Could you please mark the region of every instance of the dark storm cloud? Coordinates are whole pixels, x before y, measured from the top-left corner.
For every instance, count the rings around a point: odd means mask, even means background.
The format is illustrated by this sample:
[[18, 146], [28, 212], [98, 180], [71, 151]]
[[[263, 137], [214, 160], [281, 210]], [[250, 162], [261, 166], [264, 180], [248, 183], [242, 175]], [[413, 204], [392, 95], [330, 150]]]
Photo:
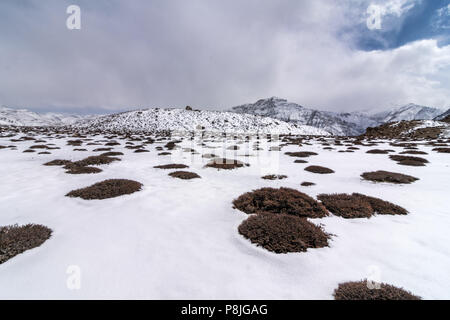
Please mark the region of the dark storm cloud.
[[[405, 48], [401, 51], [363, 52], [353, 49], [352, 39], [343, 40], [336, 36], [341, 28], [352, 26], [345, 18], [350, 7], [323, 0], [305, 1], [246, 0], [242, 1], [197, 0], [183, 1], [55, 1], [1, 1], [0, 9], [0, 104], [45, 109], [88, 110], [92, 108], [123, 110], [134, 107], [173, 106], [191, 105], [204, 108], [222, 108], [274, 95], [285, 97], [301, 104], [337, 110], [351, 110], [412, 101], [420, 103], [448, 104], [448, 89], [435, 81], [448, 65], [448, 48], [437, 48], [432, 41]], [[81, 30], [68, 30], [65, 24], [67, 16], [66, 9], [72, 3], [81, 7]], [[429, 61], [437, 61], [418, 75], [408, 68], [418, 63], [424, 54]], [[399, 56], [407, 57], [408, 61], [397, 62]], [[419, 93], [414, 86], [422, 87]]]

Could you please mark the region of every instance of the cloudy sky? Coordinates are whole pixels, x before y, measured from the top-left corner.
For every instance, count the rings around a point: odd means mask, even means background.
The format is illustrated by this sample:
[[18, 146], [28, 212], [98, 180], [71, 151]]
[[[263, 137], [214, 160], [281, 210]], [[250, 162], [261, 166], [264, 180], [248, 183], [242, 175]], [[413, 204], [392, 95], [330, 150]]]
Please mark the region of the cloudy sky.
[[[205, 109], [221, 109], [276, 95], [312, 108], [336, 111], [379, 110], [411, 102], [444, 108], [450, 106], [450, 0], [444, 0], [218, 0], [84, 0], [1, 0], [0, 5], [0, 105], [23, 107], [37, 111], [98, 112], [125, 110], [137, 107], [181, 107], [189, 105]], [[67, 7], [73, 3], [81, 8], [81, 30], [70, 30], [66, 27]]]

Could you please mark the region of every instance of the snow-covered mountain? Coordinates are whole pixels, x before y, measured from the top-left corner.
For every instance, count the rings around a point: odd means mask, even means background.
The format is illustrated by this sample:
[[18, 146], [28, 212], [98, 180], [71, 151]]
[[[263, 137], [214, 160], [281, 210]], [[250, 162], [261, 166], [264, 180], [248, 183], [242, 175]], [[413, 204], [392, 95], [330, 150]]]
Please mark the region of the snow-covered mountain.
[[91, 118], [95, 116], [87, 116], [67, 114], [57, 113], [38, 113], [24, 109], [15, 109], [4, 107], [0, 107], [0, 125], [30, 126], [52, 126], [69, 125], [74, 123], [82, 119]]
[[450, 109], [447, 110], [447, 111], [441, 114], [434, 118], [434, 120], [439, 121], [443, 121], [447, 120], [447, 123], [449, 118], [450, 120]]
[[326, 131], [314, 127], [290, 123], [266, 117], [244, 114], [239, 114], [231, 112], [209, 111], [194, 111], [182, 109], [171, 109], [151, 108], [102, 116], [89, 120], [83, 120], [75, 123], [72, 127], [76, 129], [109, 131], [116, 132], [150, 132], [172, 130], [181, 131], [188, 131], [201, 130], [227, 132], [248, 132], [296, 134], [315, 135], [329, 135]]
[[374, 119], [382, 123], [393, 122], [407, 120], [407, 121], [414, 120], [431, 120], [433, 119], [442, 113], [441, 109], [418, 105], [411, 103], [396, 109], [388, 111], [377, 113], [371, 116]]
[[288, 102], [287, 100], [275, 97], [259, 100], [255, 103], [246, 104], [230, 108], [233, 112], [258, 115], [275, 118], [281, 120], [298, 124], [299, 125], [308, 125], [322, 129], [334, 135], [358, 135], [364, 132], [365, 128], [378, 125], [379, 123], [363, 113], [338, 113], [309, 109], [295, 103]]
[[301, 125], [308, 125], [323, 129], [334, 135], [358, 135], [364, 133], [367, 127], [374, 127], [387, 122], [407, 120], [430, 120], [442, 113], [442, 110], [434, 108], [412, 104], [407, 105], [396, 109], [374, 114], [360, 112], [338, 113], [334, 112], [322, 111], [306, 108], [298, 104], [289, 102], [287, 100], [275, 97], [258, 100], [257, 102], [238, 106], [230, 108], [233, 112], [266, 116]]

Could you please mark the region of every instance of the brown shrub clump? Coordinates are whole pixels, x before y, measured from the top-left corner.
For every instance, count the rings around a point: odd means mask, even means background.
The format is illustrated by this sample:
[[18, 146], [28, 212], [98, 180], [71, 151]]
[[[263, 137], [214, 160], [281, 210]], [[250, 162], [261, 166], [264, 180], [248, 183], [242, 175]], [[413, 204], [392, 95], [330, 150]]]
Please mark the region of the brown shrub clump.
[[301, 186], [305, 186], [306, 187], [315, 185], [315, 183], [311, 182], [303, 182], [302, 181]]
[[404, 215], [408, 213], [404, 208], [383, 200], [377, 198], [371, 197], [356, 193], [350, 194], [321, 194], [317, 197], [329, 211], [338, 216], [345, 218], [370, 218], [374, 213], [392, 215]]
[[107, 157], [111, 157], [125, 155], [121, 152], [115, 152], [111, 151], [113, 152], [107, 152], [100, 154], [100, 156]]
[[141, 190], [142, 184], [138, 182], [132, 180], [124, 179], [111, 179], [96, 183], [88, 187], [74, 190], [65, 195], [71, 197], [79, 197], [86, 200], [100, 199], [104, 199], [116, 197], [123, 195], [130, 194]]
[[385, 182], [399, 184], [408, 184], [416, 181], [420, 179], [407, 175], [399, 173], [390, 172], [381, 170], [377, 170], [379, 171], [371, 172], [366, 172], [360, 175], [363, 179], [372, 181], [377, 182]]
[[262, 177], [262, 179], [269, 180], [281, 180], [287, 178], [287, 176], [285, 175], [277, 175], [274, 174], [270, 175], [266, 175]]
[[435, 148], [431, 150], [434, 151], [435, 151], [439, 153], [450, 153], [450, 148]]
[[97, 156], [91, 156], [81, 160], [74, 162], [73, 161], [73, 165], [80, 166], [99, 165], [108, 164], [114, 161], [119, 161], [122, 159], [101, 155]]
[[423, 151], [411, 150], [407, 150], [409, 151], [404, 151], [399, 154], [407, 154], [422, 155], [427, 155], [428, 153]]
[[81, 166], [70, 164], [63, 167], [68, 170], [64, 171], [69, 174], [93, 174], [102, 172], [102, 169], [95, 167], [85, 166]]
[[309, 157], [314, 155], [318, 155], [318, 154], [314, 152], [303, 151], [301, 152], [286, 152], [285, 154], [291, 157], [298, 157], [302, 158]]
[[282, 188], [278, 189], [272, 188], [262, 188], [260, 189], [249, 192], [243, 194], [233, 201], [234, 208], [249, 214], [260, 212], [279, 214], [287, 214], [302, 217], [321, 218], [329, 215], [324, 206], [312, 198], [305, 194], [296, 190], [288, 188]]
[[197, 174], [192, 172], [184, 171], [177, 171], [169, 173], [169, 176], [185, 180], [193, 179], [198, 178], [202, 178]]
[[339, 284], [338, 288], [334, 292], [334, 296], [335, 300], [421, 300], [421, 298], [412, 294], [412, 293], [405, 290], [385, 283], [381, 283], [379, 289], [369, 289], [367, 285], [367, 280], [356, 282], [348, 282]]
[[183, 164], [168, 164], [166, 165], [162, 165], [154, 166], [154, 168], [163, 169], [181, 169], [188, 168], [188, 166]]
[[335, 172], [331, 169], [325, 167], [313, 165], [314, 166], [309, 166], [304, 169], [305, 170], [313, 173], [324, 174], [330, 174]]
[[63, 160], [57, 159], [43, 164], [46, 166], [62, 166], [67, 165], [73, 163], [69, 160]]
[[295, 163], [308, 163], [308, 161], [300, 159], [298, 159], [293, 162]]
[[39, 246], [51, 237], [52, 230], [42, 225], [30, 224], [22, 226], [15, 225], [0, 227], [0, 264], [25, 251]]
[[238, 160], [234, 159], [217, 158], [212, 160], [207, 164], [206, 163], [206, 167], [229, 170], [242, 167], [245, 165], [245, 166], [249, 166], [248, 164], [244, 164], [244, 163]]
[[276, 215], [263, 213], [251, 216], [238, 227], [238, 232], [253, 243], [275, 253], [304, 252], [309, 248], [320, 248], [328, 246], [329, 235], [326, 234], [321, 227], [315, 225], [304, 218], [283, 214]]
[[370, 150], [369, 150], [365, 153], [372, 154], [388, 154], [389, 152], [388, 150], [374, 149]]
[[425, 159], [420, 157], [416, 157], [399, 155], [391, 155], [390, 158], [391, 159], [395, 161], [397, 161], [397, 163], [401, 165], [416, 166], [425, 166], [425, 163], [428, 163], [428, 160]]

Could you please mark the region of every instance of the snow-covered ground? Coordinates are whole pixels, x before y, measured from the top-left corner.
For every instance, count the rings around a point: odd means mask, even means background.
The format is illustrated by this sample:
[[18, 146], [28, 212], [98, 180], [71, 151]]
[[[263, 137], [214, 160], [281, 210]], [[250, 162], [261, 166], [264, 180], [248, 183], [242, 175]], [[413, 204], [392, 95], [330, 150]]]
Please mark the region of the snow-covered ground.
[[[9, 138], [0, 138], [0, 145], [18, 144], [18, 150], [0, 149], [0, 225], [40, 223], [53, 229], [52, 237], [39, 247], [25, 252], [0, 265], [0, 299], [111, 299], [115, 298], [158, 299], [332, 299], [332, 293], [339, 283], [364, 279], [379, 270], [381, 281], [404, 288], [426, 299], [450, 299], [450, 211], [448, 205], [448, 191], [450, 187], [450, 156], [431, 151], [432, 147], [422, 145], [418, 148], [430, 154], [425, 156], [430, 162], [426, 167], [401, 166], [384, 155], [364, 153], [370, 148], [404, 150], [384, 143], [374, 147], [362, 147], [354, 153], [337, 153], [343, 146], [329, 152], [316, 141], [302, 147], [291, 145], [284, 147], [281, 152], [268, 151], [270, 145], [278, 145], [273, 141], [261, 140], [262, 151], [258, 153], [244, 142], [238, 151], [224, 150], [237, 141], [224, 143], [205, 141], [208, 148], [199, 146], [200, 141], [185, 139], [180, 146], [196, 149], [200, 154], [196, 155], [175, 149], [172, 156], [158, 156], [155, 147], [164, 145], [167, 141], [148, 145], [149, 153], [136, 153], [124, 147], [125, 141], [113, 151], [123, 151], [122, 161], [103, 166], [100, 174], [74, 175], [66, 174], [62, 168], [42, 166], [45, 162], [56, 159], [81, 159], [96, 153], [90, 151], [100, 146], [84, 146], [90, 152], [73, 152], [65, 141], [74, 138], [46, 140], [62, 148], [49, 155], [22, 153], [33, 141], [12, 143]], [[232, 200], [250, 190], [270, 186], [295, 188], [314, 197], [320, 193], [357, 192], [387, 200], [406, 208], [410, 213], [405, 216], [376, 216], [369, 219], [345, 219], [332, 215], [322, 219], [310, 219], [314, 223], [323, 224], [326, 232], [333, 234], [330, 246], [301, 253], [275, 254], [254, 245], [237, 233], [237, 227], [248, 216], [232, 207]], [[110, 199], [88, 201], [64, 196], [68, 192], [110, 178], [125, 178], [142, 182], [143, 190], [133, 194]], [[388, 170], [412, 175], [421, 179], [410, 185], [377, 184], [361, 180], [360, 173], [374, 170]], [[208, 159], [201, 159], [203, 153], [223, 153], [246, 162], [251, 166], [228, 171], [203, 167]], [[169, 170], [154, 169], [155, 164], [184, 163], [203, 178], [185, 181], [168, 176]], [[307, 158], [309, 164], [298, 164], [284, 152], [301, 150], [318, 152], [318, 156]], [[335, 170], [334, 174], [320, 175], [303, 171], [310, 164], [325, 166]], [[72, 291], [67, 285], [73, 270], [81, 270], [81, 288]], [[279, 181], [262, 180], [261, 176], [268, 173], [286, 174], [289, 178]], [[317, 186], [301, 187], [303, 181], [315, 182]]]

